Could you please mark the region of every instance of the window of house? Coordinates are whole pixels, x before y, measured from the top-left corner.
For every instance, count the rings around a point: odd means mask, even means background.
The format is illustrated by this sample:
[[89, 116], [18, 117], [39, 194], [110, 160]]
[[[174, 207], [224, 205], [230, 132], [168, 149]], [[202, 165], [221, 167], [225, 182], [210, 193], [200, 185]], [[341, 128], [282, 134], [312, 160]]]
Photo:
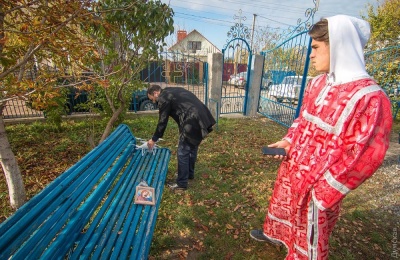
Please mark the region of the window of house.
[[188, 41], [188, 50], [201, 50], [201, 41]]

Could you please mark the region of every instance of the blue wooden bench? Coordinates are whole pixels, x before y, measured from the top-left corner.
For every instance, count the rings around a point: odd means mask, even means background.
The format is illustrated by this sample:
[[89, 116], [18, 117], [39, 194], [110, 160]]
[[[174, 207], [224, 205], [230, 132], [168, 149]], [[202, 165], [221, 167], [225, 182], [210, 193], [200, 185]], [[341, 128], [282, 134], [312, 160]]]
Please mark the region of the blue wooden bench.
[[[166, 148], [158, 148], [155, 153], [145, 153], [143, 156], [141, 151], [136, 149], [136, 139], [127, 125], [120, 125], [108, 138], [26, 203], [4, 222], [0, 226], [0, 259], [126, 259], [147, 259], [162, 195], [170, 158], [170, 150]], [[143, 205], [134, 203], [136, 187], [142, 180], [155, 189], [155, 205]]]

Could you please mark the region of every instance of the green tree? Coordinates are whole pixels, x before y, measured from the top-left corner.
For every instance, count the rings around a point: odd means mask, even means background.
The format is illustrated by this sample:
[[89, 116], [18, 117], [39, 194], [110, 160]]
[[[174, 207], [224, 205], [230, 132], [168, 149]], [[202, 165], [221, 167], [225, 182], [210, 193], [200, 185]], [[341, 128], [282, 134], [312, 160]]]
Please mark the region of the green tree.
[[366, 66], [368, 71], [374, 78], [386, 91], [390, 96], [392, 100], [398, 100], [400, 97], [398, 91], [400, 79], [400, 0], [385, 0], [383, 1], [378, 1], [379, 5], [375, 9], [370, 3], [367, 8], [367, 16], [362, 17], [369, 22], [371, 26], [371, 37], [367, 47], [368, 52], [366, 54]]
[[79, 0], [63, 1], [55, 0], [34, 0], [30, 1], [22, 0], [1, 0], [0, 5], [0, 78], [1, 82], [0, 89], [0, 162], [8, 183], [11, 207], [18, 208], [25, 202], [26, 197], [20, 170], [7, 138], [2, 114], [5, 104], [12, 99], [26, 99], [30, 95], [35, 93], [43, 107], [47, 106], [45, 100], [50, 100], [59, 96], [58, 78], [67, 77], [65, 70], [67, 64], [71, 69], [81, 67], [84, 63], [91, 48], [90, 40], [82, 36], [79, 31], [89, 24], [91, 11], [96, 4], [93, 0]]
[[[106, 22], [94, 27], [89, 33], [95, 42], [95, 45], [100, 55], [100, 62], [93, 66], [94, 73], [100, 77], [105, 77], [106, 79], [101, 86], [104, 94], [108, 110], [106, 114], [108, 121], [100, 142], [104, 140], [111, 132], [113, 126], [121, 120], [127, 111], [133, 91], [144, 87], [139, 78], [139, 72], [145, 68], [148, 64], [149, 60], [157, 58], [158, 54], [166, 44], [164, 42], [165, 38], [173, 32], [173, 10], [159, 1], [137, 1], [125, 0], [115, 1], [105, 0], [100, 2], [98, 10], [99, 18]], [[109, 10], [115, 10], [110, 13]]]
[[380, 47], [393, 44], [393, 40], [399, 43], [400, 37], [400, 0], [378, 0], [378, 5], [376, 9], [372, 4], [368, 4], [367, 9], [367, 16], [362, 17], [369, 22], [371, 26], [372, 32], [370, 42], [372, 44], [372, 48], [377, 45]]
[[[113, 126], [128, 108], [126, 104], [132, 90], [139, 87], [138, 72], [145, 66], [145, 62], [157, 55], [157, 51], [166, 36], [173, 31], [172, 10], [166, 5], [156, 1], [72, 0], [68, 1], [56, 0], [0, 0], [0, 78], [2, 83], [0, 87], [0, 162], [8, 183], [11, 206], [18, 209], [25, 201], [26, 197], [20, 170], [7, 138], [2, 113], [5, 103], [13, 99], [25, 99], [29, 97], [36, 108], [46, 109], [61, 103], [62, 89], [69, 87], [96, 89], [106, 100], [105, 114], [109, 121], [101, 140], [108, 136]], [[89, 76], [82, 77], [83, 72], [91, 71]]]

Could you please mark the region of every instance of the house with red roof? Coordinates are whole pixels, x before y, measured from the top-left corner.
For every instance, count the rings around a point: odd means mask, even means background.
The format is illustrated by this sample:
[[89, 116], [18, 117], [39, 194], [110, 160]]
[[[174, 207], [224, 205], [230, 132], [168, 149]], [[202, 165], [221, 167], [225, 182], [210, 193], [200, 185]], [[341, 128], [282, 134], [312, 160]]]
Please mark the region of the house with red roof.
[[194, 56], [199, 59], [205, 62], [209, 53], [222, 53], [219, 49], [200, 33], [196, 29], [188, 33], [184, 30], [178, 30], [177, 33], [177, 42], [167, 50], [171, 52], [176, 52], [187, 55]]

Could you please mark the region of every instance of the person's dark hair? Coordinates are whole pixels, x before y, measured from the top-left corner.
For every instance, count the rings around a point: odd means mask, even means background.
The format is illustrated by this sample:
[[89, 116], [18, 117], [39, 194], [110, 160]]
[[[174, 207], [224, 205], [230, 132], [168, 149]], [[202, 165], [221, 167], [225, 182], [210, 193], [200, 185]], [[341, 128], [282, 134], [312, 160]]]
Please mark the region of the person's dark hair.
[[321, 20], [313, 25], [308, 33], [313, 40], [318, 41], [324, 42], [328, 44], [329, 44], [329, 39], [328, 24], [328, 20], [326, 19], [321, 19]]
[[154, 85], [150, 85], [147, 90], [147, 95], [153, 95], [155, 91], [160, 91], [162, 89], [159, 85], [153, 84]]

